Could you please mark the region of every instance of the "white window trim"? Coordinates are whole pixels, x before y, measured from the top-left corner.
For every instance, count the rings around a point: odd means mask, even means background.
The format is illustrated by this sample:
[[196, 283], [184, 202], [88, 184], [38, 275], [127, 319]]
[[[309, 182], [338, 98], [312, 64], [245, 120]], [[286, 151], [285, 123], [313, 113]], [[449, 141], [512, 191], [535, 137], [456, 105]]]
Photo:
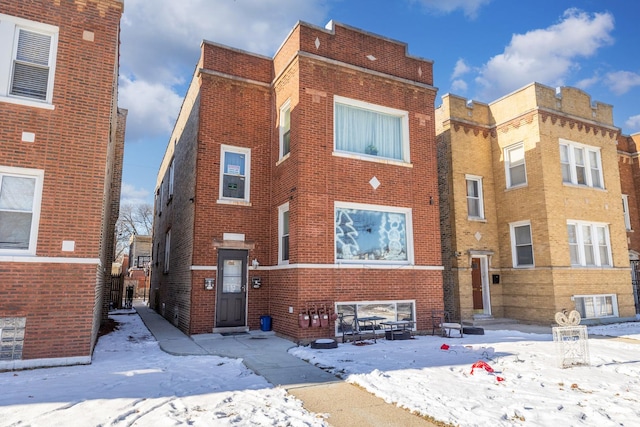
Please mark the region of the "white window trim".
[[[284, 227], [284, 213], [289, 212], [289, 201], [278, 207], [278, 265], [285, 265], [289, 264], [289, 260], [283, 260], [282, 246], [282, 242]], [[292, 217], [289, 217], [289, 226], [291, 225], [290, 221]], [[290, 254], [290, 246], [289, 248], [289, 256]], [[289, 231], [289, 237], [290, 235], [290, 229]]]
[[165, 273], [169, 273], [170, 257], [171, 233], [171, 229], [169, 229], [165, 234], [165, 242], [164, 255], [163, 272]]
[[334, 125], [333, 140], [334, 140], [333, 149], [334, 153], [346, 154], [350, 156], [354, 156], [363, 160], [375, 161], [379, 162], [390, 163], [394, 162], [407, 164], [410, 163], [410, 149], [409, 126], [409, 115], [407, 111], [379, 105], [344, 97], [338, 95], [334, 95], [334, 124], [336, 121], [336, 111], [335, 104], [341, 104], [368, 110], [384, 114], [400, 117], [401, 121], [402, 137], [402, 159], [397, 159], [379, 158], [376, 156], [371, 156], [364, 154], [340, 150], [336, 149], [336, 128]]
[[[567, 220], [567, 225], [573, 225], [576, 230], [576, 234], [580, 264], [571, 264], [572, 267], [597, 268], [602, 267], [612, 267], [613, 265], [611, 242], [609, 228], [609, 224], [598, 222], [592, 222], [576, 220]], [[592, 229], [593, 243], [593, 248], [595, 265], [586, 265], [584, 238], [582, 228], [584, 226], [588, 226]], [[602, 264], [600, 257], [599, 246], [597, 240], [597, 234], [595, 231], [595, 227], [603, 227], [605, 231], [605, 239], [606, 239], [609, 264]], [[569, 243], [567, 238], [567, 240], [567, 246]]]
[[467, 181], [476, 181], [478, 184], [479, 216], [473, 216], [469, 214], [468, 206], [469, 200], [469, 195], [466, 196], [468, 217], [470, 219], [485, 219], [484, 205], [483, 200], [483, 177], [474, 175], [467, 174], [465, 177], [465, 193], [467, 189]]
[[[503, 152], [503, 156], [505, 168], [506, 186], [508, 189], [513, 188], [518, 188], [523, 187], [528, 185], [527, 171], [526, 162], [526, 154], [523, 141], [518, 143], [512, 144], [504, 148]], [[525, 173], [524, 172], [525, 179], [523, 183], [515, 184], [511, 184], [511, 176], [510, 172], [511, 166], [510, 162], [508, 161], [509, 157], [508, 152], [521, 148], [522, 148], [523, 152], [523, 162]]]
[[[59, 28], [56, 26], [28, 20], [0, 13], [0, 45], [8, 46], [12, 49], [0, 49], [0, 102], [5, 102], [46, 109], [55, 109], [52, 104], [56, 61], [57, 53]], [[46, 99], [42, 101], [26, 97], [22, 97], [9, 94], [13, 70], [13, 64], [19, 29], [22, 29], [47, 35], [51, 37], [51, 47], [49, 57], [49, 72]]]
[[[233, 146], [222, 144], [221, 147], [220, 157], [219, 196], [218, 203], [227, 204], [248, 204], [250, 201], [250, 191], [251, 153], [251, 149], [249, 148]], [[244, 199], [223, 197], [224, 167], [225, 152], [232, 152], [246, 155], [245, 156], [245, 195]]]
[[[291, 145], [289, 148], [289, 152], [284, 155], [284, 114], [286, 110], [289, 110], [289, 118], [291, 111], [291, 103], [290, 98], [284, 102], [280, 108], [279, 119], [279, 159], [282, 160], [290, 155]], [[289, 131], [291, 133], [291, 120], [290, 122]]]
[[[533, 232], [530, 220], [521, 221], [515, 222], [509, 224], [510, 230], [510, 235], [512, 256], [512, 260], [513, 268], [518, 268], [518, 269], [535, 267], [535, 258], [533, 240]], [[520, 227], [522, 226], [529, 226], [531, 242], [532, 252], [532, 264], [528, 264], [518, 265], [518, 260], [516, 247], [515, 230], [516, 227]]]
[[383, 265], [415, 265], [414, 257], [412, 209], [382, 205], [365, 204], [334, 201], [334, 224], [335, 222], [335, 212], [337, 208], [364, 210], [369, 210], [378, 212], [397, 213], [405, 214], [406, 221], [407, 261], [359, 260], [350, 260], [338, 259], [336, 255], [336, 244], [337, 246], [335, 231], [333, 236], [334, 244], [334, 264], [360, 264]]
[[44, 175], [44, 170], [38, 169], [19, 168], [13, 167], [0, 166], [0, 173], [7, 175], [35, 178], [36, 182], [34, 192], [31, 229], [30, 232], [28, 249], [0, 249], [0, 255], [18, 255], [35, 256], [38, 237], [39, 221], [41, 210]]
[[[564, 185], [572, 185], [580, 187], [588, 187], [598, 189], [604, 189], [605, 187], [602, 164], [601, 149], [598, 147], [591, 146], [568, 140], [560, 138], [559, 141], [559, 146], [566, 146], [568, 149], [570, 176], [571, 182], [563, 182]], [[585, 173], [586, 184], [579, 184], [577, 180], [575, 153], [574, 148], [584, 149]], [[589, 154], [589, 151], [597, 153], [597, 159], [596, 159], [601, 186], [594, 186], [591, 172], [592, 168], [591, 161]]]
[[[613, 314], [611, 315], [591, 317], [586, 317], [586, 319], [595, 319], [608, 318], [619, 317], [618, 305], [617, 298], [617, 294], [591, 294], [587, 295], [573, 295], [571, 298], [574, 303], [577, 298], [586, 298], [607, 297], [612, 297], [612, 304]], [[595, 308], [595, 303], [594, 306]]]
[[629, 208], [628, 195], [624, 194], [622, 196], [623, 209], [623, 213], [626, 231], [632, 231]]

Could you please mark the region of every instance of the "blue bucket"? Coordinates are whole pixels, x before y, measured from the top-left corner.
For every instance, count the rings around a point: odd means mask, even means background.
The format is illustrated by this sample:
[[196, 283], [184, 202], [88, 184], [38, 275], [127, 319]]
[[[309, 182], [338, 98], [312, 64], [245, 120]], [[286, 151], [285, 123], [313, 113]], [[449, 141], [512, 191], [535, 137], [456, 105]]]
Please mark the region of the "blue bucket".
[[264, 315], [260, 317], [260, 329], [263, 331], [269, 331], [271, 330], [272, 320], [271, 316], [265, 315]]

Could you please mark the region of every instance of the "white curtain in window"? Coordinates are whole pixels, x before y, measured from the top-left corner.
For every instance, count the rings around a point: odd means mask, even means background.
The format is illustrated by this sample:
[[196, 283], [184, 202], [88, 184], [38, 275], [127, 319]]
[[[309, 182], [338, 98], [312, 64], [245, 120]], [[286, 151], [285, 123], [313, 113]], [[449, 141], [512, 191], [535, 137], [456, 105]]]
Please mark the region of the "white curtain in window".
[[336, 118], [335, 129], [337, 150], [366, 154], [401, 160], [403, 159], [402, 150], [402, 129], [400, 117], [385, 114], [340, 104], [335, 104], [336, 112]]

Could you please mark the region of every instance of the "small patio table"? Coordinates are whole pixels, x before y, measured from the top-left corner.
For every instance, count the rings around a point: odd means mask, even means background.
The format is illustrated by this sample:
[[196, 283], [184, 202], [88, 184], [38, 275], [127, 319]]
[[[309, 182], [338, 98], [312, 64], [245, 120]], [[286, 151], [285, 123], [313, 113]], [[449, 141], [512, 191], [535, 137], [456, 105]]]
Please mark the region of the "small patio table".
[[373, 336], [374, 343], [377, 343], [376, 336], [376, 331], [378, 327], [377, 322], [382, 320], [386, 320], [386, 317], [374, 316], [369, 316], [367, 317], [358, 317], [357, 320], [358, 324], [358, 328], [361, 333], [363, 329], [364, 330], [371, 329]]
[[395, 340], [399, 331], [399, 336], [404, 337], [407, 332], [410, 334], [416, 323], [415, 321], [402, 320], [400, 321], [387, 321], [380, 324], [385, 329], [385, 335], [386, 339]]

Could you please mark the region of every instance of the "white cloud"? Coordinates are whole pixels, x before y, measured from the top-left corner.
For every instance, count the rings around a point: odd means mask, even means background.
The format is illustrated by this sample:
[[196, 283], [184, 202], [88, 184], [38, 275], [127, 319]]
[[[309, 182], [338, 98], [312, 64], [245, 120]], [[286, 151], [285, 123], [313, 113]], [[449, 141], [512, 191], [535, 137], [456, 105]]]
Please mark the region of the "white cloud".
[[471, 71], [471, 69], [461, 57], [456, 63], [454, 69], [451, 79], [454, 80], [463, 75]]
[[126, 130], [126, 141], [137, 141], [143, 138], [151, 138], [170, 133], [173, 127], [183, 99], [171, 87], [158, 83], [153, 83], [140, 79], [133, 81], [121, 75], [119, 89], [119, 105], [128, 110]]
[[597, 83], [602, 79], [599, 75], [595, 75], [595, 76], [588, 78], [583, 79], [575, 83], [575, 86], [580, 89], [585, 90]]
[[533, 81], [554, 86], [562, 85], [570, 72], [579, 68], [578, 58], [593, 56], [600, 47], [613, 43], [611, 33], [614, 27], [614, 17], [609, 13], [598, 13], [591, 15], [577, 9], [568, 9], [560, 22], [547, 28], [534, 30], [521, 34], [514, 35], [502, 54], [496, 55], [485, 64], [476, 80], [482, 87], [482, 99], [494, 99], [502, 96]]
[[195, 0], [183, 1], [169, 0], [127, 0], [124, 14], [121, 23], [121, 45], [119, 106], [129, 110], [126, 138], [128, 142], [170, 133], [181, 105], [181, 100], [198, 61], [202, 40], [208, 40], [265, 55], [272, 55], [298, 20], [317, 22], [325, 17], [324, 0]]
[[122, 182], [121, 191], [121, 204], [127, 204], [136, 205], [149, 202], [148, 201], [150, 194], [148, 190], [141, 188], [137, 188], [130, 184]]
[[446, 14], [451, 13], [459, 9], [463, 11], [464, 15], [471, 19], [476, 18], [479, 10], [482, 6], [489, 4], [492, 0], [419, 0], [419, 2], [425, 6], [429, 10], [438, 13]]
[[463, 80], [461, 79], [457, 79], [452, 82], [451, 87], [451, 92], [453, 92], [459, 94], [463, 94], [467, 92], [468, 87], [467, 83]]
[[631, 133], [636, 133], [634, 132], [640, 131], [640, 114], [638, 115], [632, 116], [627, 119], [625, 123], [625, 125], [629, 128]]
[[627, 71], [618, 71], [609, 73], [605, 77], [605, 83], [616, 95], [621, 95], [627, 92], [632, 88], [636, 86], [640, 86], [640, 74]]

